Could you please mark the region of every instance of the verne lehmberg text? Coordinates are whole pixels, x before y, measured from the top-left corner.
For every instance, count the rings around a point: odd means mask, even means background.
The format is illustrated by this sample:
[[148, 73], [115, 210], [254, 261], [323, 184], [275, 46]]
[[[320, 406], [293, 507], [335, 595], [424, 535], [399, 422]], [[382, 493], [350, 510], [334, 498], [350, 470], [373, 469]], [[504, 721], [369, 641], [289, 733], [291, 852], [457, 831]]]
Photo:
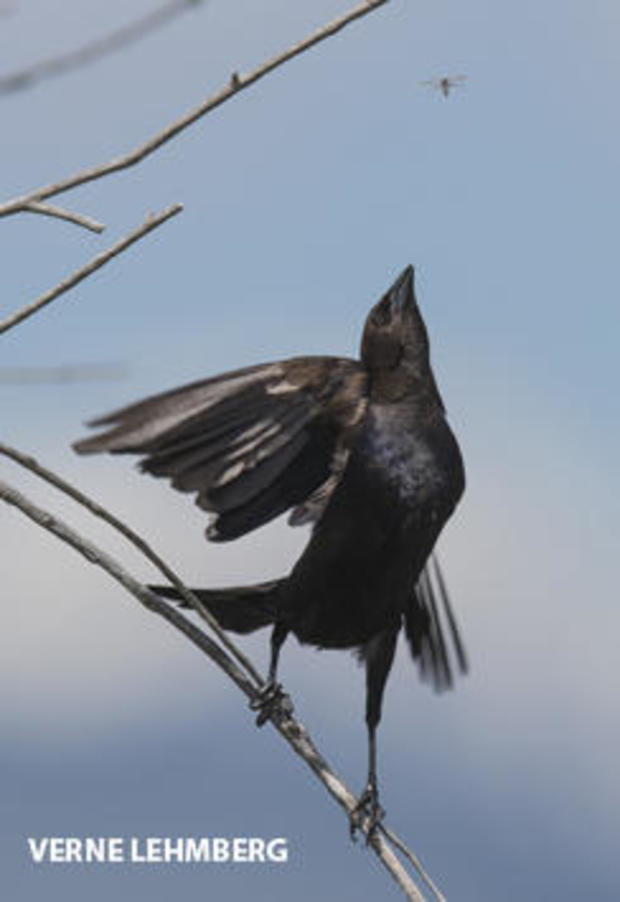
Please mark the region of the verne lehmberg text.
[[235, 837], [81, 837], [28, 837], [29, 852], [33, 862], [38, 863], [198, 863], [245, 863], [288, 862], [287, 838]]

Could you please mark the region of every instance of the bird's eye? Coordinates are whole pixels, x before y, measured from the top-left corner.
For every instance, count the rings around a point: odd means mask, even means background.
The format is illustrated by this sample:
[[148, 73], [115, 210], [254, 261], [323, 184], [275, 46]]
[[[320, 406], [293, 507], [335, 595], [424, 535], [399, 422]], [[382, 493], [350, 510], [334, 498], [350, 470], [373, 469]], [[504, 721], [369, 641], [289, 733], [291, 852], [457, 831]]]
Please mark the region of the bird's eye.
[[392, 318], [389, 304], [385, 301], [379, 304], [372, 313], [372, 321], [375, 326], [382, 327], [389, 325]]

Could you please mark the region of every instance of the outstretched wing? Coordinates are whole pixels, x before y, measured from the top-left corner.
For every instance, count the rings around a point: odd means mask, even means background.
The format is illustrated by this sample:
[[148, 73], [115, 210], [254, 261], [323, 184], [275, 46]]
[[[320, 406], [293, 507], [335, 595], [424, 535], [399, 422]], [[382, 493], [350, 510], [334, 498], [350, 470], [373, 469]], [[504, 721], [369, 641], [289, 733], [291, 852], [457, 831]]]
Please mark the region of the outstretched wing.
[[219, 541], [233, 539], [261, 525], [291, 507], [302, 505], [329, 479], [336, 451], [363, 416], [366, 404], [366, 377], [359, 363], [352, 360], [328, 357], [304, 357], [250, 367], [197, 382], [147, 399], [93, 421], [88, 425], [110, 427], [104, 432], [76, 443], [73, 448], [80, 453], [133, 453], [145, 455], [140, 468], [156, 476], [171, 478], [171, 485], [182, 492], [197, 492], [196, 504], [215, 515], [207, 531], [208, 539]]

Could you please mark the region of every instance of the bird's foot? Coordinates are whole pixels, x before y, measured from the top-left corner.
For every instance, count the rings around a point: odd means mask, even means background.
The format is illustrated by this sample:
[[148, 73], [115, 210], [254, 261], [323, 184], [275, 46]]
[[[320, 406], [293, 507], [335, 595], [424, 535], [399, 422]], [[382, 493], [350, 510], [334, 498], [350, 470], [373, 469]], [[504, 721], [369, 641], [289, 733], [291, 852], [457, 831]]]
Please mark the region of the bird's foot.
[[357, 830], [365, 830], [367, 844], [371, 840], [385, 814], [385, 812], [379, 803], [377, 786], [375, 781], [369, 781], [350, 815], [350, 831], [351, 839], [355, 842]]
[[257, 726], [261, 727], [271, 718], [278, 720], [285, 719], [291, 716], [293, 712], [293, 705], [289, 695], [285, 693], [281, 685], [273, 681], [269, 681], [258, 690], [257, 697], [250, 702], [250, 708], [258, 712], [256, 720]]

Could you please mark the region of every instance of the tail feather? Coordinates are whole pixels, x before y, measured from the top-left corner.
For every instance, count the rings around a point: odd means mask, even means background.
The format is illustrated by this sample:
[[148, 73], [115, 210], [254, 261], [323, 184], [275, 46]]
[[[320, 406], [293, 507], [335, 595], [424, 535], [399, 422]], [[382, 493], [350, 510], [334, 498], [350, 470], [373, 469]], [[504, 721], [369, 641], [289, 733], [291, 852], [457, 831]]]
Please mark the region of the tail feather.
[[[218, 589], [195, 589], [191, 590], [216, 618], [222, 628], [244, 634], [274, 623], [277, 612], [276, 600], [283, 578], [249, 586]], [[187, 607], [187, 603], [176, 588], [172, 586], [151, 585], [150, 589], [160, 596], [177, 601], [180, 606]]]
[[[432, 683], [435, 689], [441, 691], [452, 687], [454, 680], [454, 658], [456, 658], [457, 669], [463, 674], [467, 673], [468, 665], [465, 651], [453, 613], [446, 585], [436, 557], [433, 555], [432, 562], [428, 562], [418, 581], [404, 616], [405, 632], [413, 658], [417, 662], [421, 678]], [[443, 619], [440, 614], [439, 601], [443, 610]], [[447, 640], [448, 635], [452, 643]]]

